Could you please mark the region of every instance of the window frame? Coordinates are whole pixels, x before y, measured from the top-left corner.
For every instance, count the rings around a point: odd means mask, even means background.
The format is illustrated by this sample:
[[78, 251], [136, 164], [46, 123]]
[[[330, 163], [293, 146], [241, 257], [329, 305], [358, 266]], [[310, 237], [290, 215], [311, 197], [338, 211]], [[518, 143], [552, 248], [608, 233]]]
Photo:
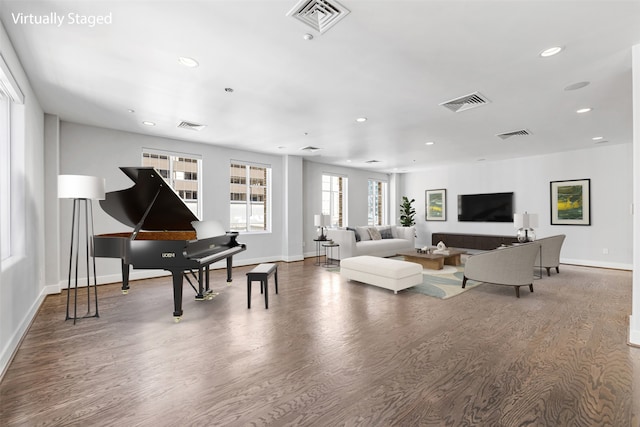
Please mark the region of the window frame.
[[[330, 221], [329, 227], [342, 227], [348, 225], [348, 176], [334, 173], [323, 172], [321, 180], [321, 210], [323, 215], [329, 215]], [[339, 190], [333, 191], [334, 184], [333, 179], [339, 179]], [[325, 178], [329, 178], [329, 189], [325, 190]], [[338, 205], [336, 208], [336, 199]]]
[[[231, 159], [229, 165], [229, 229], [243, 234], [264, 234], [272, 232], [272, 166], [267, 164]], [[253, 196], [260, 194], [251, 190], [263, 187], [263, 225], [264, 229], [253, 229], [251, 219], [254, 215], [253, 207], [260, 204], [260, 200], [253, 200]], [[244, 228], [239, 228], [233, 220], [234, 216], [232, 212], [234, 208], [244, 204], [245, 209], [244, 216]], [[256, 178], [252, 178], [251, 172], [252, 168], [261, 169], [265, 169], [264, 185], [255, 184]], [[233, 168], [238, 166], [244, 169], [244, 177], [239, 176], [232, 173]], [[232, 186], [236, 188], [245, 187], [243, 192], [234, 192]]]
[[[368, 181], [367, 201], [368, 225], [372, 226], [379, 225], [385, 225], [388, 221], [388, 181], [370, 178]], [[372, 194], [372, 185], [377, 189], [376, 194]], [[375, 207], [371, 206], [375, 203]]]
[[11, 101], [4, 91], [0, 90], [0, 129], [4, 130], [2, 134], [0, 144], [0, 250], [0, 261], [4, 262], [12, 256], [12, 217], [11, 213], [12, 205], [11, 200], [13, 192], [11, 182], [11, 173], [12, 165], [11, 156], [12, 152], [11, 141]]
[[0, 196], [0, 240], [0, 260], [2, 272], [12, 264], [12, 260], [26, 255], [26, 202], [24, 193], [25, 179], [25, 153], [26, 149], [24, 95], [12, 74], [3, 56], [0, 53], [0, 92], [4, 103], [2, 114], [6, 122], [4, 138], [5, 143], [2, 149], [3, 158], [0, 162], [3, 171], [0, 175], [0, 188], [2, 192]]
[[[155, 166], [151, 164], [145, 164], [145, 158], [147, 154], [149, 159], [167, 160], [169, 169], [157, 169], [160, 174], [176, 194], [199, 219], [203, 218], [203, 206], [204, 202], [202, 198], [203, 193], [202, 188], [202, 156], [190, 153], [174, 152], [142, 147], [141, 164], [144, 166]], [[196, 179], [183, 179], [187, 176], [180, 178], [176, 178], [176, 174], [181, 173], [193, 173], [191, 172], [179, 171], [175, 169], [175, 162], [181, 162], [186, 163], [196, 163]], [[193, 190], [183, 189], [178, 189], [176, 183], [179, 181], [196, 181], [196, 198], [186, 198], [187, 192], [193, 197]], [[196, 206], [195, 213], [189, 205], [195, 201]]]

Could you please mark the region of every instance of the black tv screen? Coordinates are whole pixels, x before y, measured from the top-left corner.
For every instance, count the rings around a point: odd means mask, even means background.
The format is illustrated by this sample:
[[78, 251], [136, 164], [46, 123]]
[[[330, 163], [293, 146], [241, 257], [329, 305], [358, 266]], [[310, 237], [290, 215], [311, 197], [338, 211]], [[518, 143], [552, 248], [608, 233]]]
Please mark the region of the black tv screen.
[[503, 193], [474, 194], [464, 195], [458, 195], [458, 221], [493, 222], [513, 222], [513, 192], [507, 192]]

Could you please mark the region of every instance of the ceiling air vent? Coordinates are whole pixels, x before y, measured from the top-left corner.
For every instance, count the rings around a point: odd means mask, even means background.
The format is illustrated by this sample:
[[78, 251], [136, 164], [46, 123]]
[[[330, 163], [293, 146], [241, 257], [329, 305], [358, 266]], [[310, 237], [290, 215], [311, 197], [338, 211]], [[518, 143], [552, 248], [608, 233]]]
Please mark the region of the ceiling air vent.
[[312, 153], [320, 150], [320, 148], [319, 147], [311, 146], [305, 146], [307, 147], [303, 147], [299, 150]]
[[351, 12], [335, 0], [300, 0], [286, 15], [291, 16], [309, 26], [322, 34]]
[[191, 122], [183, 121], [177, 125], [178, 128], [191, 129], [189, 130], [199, 131], [205, 128], [207, 126], [205, 125], [199, 124]]
[[530, 131], [526, 129], [520, 129], [522, 130], [517, 130], [503, 133], [495, 135], [504, 140], [505, 140], [511, 137], [516, 136], [524, 136], [531, 135]]
[[459, 112], [474, 108], [479, 107], [486, 104], [490, 102], [487, 98], [478, 92], [474, 92], [474, 93], [448, 101], [444, 102], [438, 105], [444, 106], [454, 112]]

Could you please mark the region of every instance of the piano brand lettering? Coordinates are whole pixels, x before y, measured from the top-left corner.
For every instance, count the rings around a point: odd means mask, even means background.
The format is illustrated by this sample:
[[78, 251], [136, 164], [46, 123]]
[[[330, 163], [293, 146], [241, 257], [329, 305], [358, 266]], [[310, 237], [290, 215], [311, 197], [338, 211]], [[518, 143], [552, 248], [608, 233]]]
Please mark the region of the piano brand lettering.
[[41, 15], [31, 14], [26, 14], [22, 12], [16, 13], [12, 13], [12, 19], [14, 24], [29, 25], [53, 25], [60, 27], [63, 25], [83, 25], [92, 28], [98, 25], [110, 25], [113, 21], [113, 17], [111, 12], [105, 15], [82, 15], [77, 13], [71, 12], [65, 15], [61, 15], [56, 12], [52, 12], [48, 14]]
[[162, 258], [175, 258], [176, 256], [176, 254], [172, 252], [168, 252], [168, 253], [163, 252], [162, 254]]

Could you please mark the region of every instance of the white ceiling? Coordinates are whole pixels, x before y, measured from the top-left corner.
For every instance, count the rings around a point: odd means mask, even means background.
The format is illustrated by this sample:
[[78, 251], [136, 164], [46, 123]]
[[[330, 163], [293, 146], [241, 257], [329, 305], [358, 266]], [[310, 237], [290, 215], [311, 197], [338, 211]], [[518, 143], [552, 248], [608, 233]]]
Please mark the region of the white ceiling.
[[[287, 15], [299, 0], [223, 1], [34, 1], [0, 0], [0, 16], [45, 112], [59, 115], [63, 120], [147, 134], [263, 152], [306, 156], [318, 161], [387, 172], [415, 170], [433, 165], [513, 158], [597, 146], [591, 138], [602, 135], [609, 145], [632, 142], [631, 46], [640, 43], [640, 1], [461, 1], [339, 0], [351, 13], [322, 35]], [[478, 91], [492, 102], [479, 108], [455, 113], [438, 104]], [[41, 17], [54, 13], [66, 19], [61, 26], [15, 21], [19, 13]], [[69, 14], [110, 17], [112, 23], [93, 26], [71, 23]], [[495, 134], [526, 128], [533, 134], [501, 140]], [[556, 44], [566, 47], [559, 55], [541, 59], [539, 52]], [[208, 126], [200, 132], [176, 127], [183, 119]], [[188, 68], [177, 62], [179, 56], [195, 57], [200, 67]], [[580, 90], [566, 91], [565, 86], [583, 81], [591, 83]], [[305, 145], [322, 148], [313, 154], [299, 150]], [[593, 107], [590, 113], [576, 114], [580, 107]], [[141, 124], [145, 120], [156, 122], [155, 128]], [[366, 123], [356, 123], [357, 117], [368, 117]], [[313, 35], [312, 41], [303, 39], [305, 33]]]

